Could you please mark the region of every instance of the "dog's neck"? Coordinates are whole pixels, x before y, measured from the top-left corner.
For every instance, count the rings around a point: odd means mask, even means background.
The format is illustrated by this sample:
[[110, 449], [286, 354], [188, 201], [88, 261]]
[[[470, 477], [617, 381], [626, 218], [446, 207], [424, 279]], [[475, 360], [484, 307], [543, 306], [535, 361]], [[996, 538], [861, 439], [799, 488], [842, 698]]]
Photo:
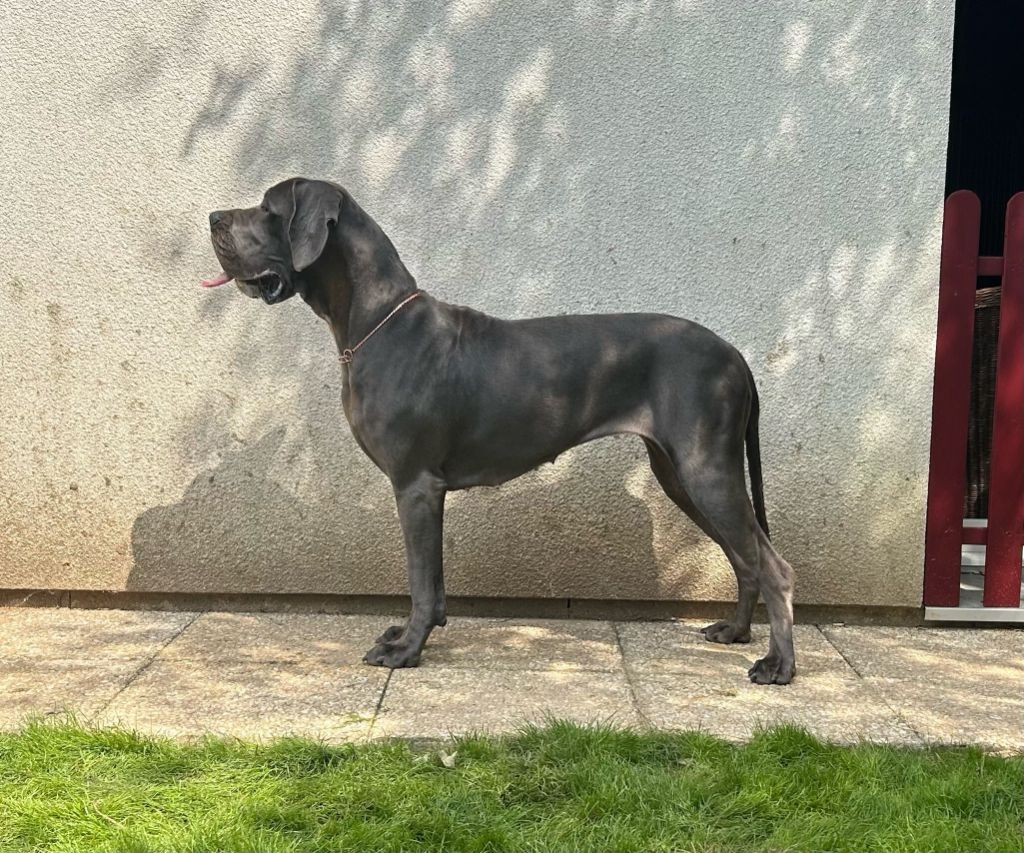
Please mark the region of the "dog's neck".
[[368, 333], [404, 298], [416, 289], [416, 284], [388, 240], [387, 251], [382, 251], [380, 244], [349, 233], [345, 246], [336, 237], [329, 240], [321, 258], [308, 272], [309, 286], [303, 290], [302, 296], [316, 314], [328, 322], [340, 352], [351, 347]]

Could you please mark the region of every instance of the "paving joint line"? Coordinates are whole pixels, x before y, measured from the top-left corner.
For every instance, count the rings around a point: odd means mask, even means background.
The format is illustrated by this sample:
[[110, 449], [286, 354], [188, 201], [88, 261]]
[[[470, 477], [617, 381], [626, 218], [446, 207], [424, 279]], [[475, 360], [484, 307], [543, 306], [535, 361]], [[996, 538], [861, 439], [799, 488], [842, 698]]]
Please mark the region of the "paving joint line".
[[895, 707], [892, 703], [888, 701], [883, 693], [877, 690], [864, 678], [865, 684], [871, 692], [882, 704], [886, 706], [895, 717], [907, 727], [919, 741], [919, 745], [924, 746], [929, 746], [929, 741], [911, 722], [908, 718]]
[[101, 715], [151, 666], [165, 649], [174, 642], [203, 615], [203, 611], [197, 611], [185, 624], [154, 651], [129, 678], [121, 688], [99, 709], [92, 716], [93, 720]]
[[385, 697], [389, 687], [395, 671], [394, 669], [389, 669], [385, 682], [382, 688], [367, 731], [367, 741], [371, 738], [384, 702]]
[[916, 727], [893, 704], [889, 702], [883, 694], [871, 685], [865, 677], [822, 628], [820, 624], [814, 625], [826, 641], [842, 658], [855, 674], [860, 682], [871, 691], [872, 695], [876, 697], [881, 703], [887, 707], [897, 720], [907, 727], [922, 745], [927, 745], [928, 741]]
[[637, 694], [633, 676], [630, 666], [627, 660], [618, 625], [613, 619], [610, 623], [616, 640], [616, 645], [619, 652], [623, 670], [629, 690], [631, 700], [634, 710], [642, 723], [648, 727], [653, 728], [653, 725], [648, 717], [641, 708]]
[[826, 641], [836, 652], [861, 681], [865, 680], [863, 675], [860, 671], [847, 656], [829, 636], [825, 633], [820, 624], [815, 623], [815, 627]]

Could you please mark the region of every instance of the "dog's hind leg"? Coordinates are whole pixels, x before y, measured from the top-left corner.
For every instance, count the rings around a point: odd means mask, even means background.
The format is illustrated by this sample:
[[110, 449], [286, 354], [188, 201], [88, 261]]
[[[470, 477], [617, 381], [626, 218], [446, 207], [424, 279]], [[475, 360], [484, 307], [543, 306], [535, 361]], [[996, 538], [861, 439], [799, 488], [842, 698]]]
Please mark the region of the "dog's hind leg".
[[750, 621], [759, 590], [764, 598], [771, 626], [771, 636], [768, 655], [755, 663], [748, 674], [757, 683], [787, 684], [796, 672], [792, 638], [792, 569], [775, 551], [761, 526], [747, 493], [743, 472], [742, 439], [726, 432], [711, 434], [698, 453], [686, 453], [669, 445], [658, 459], [652, 453], [652, 466], [664, 488], [666, 479], [676, 495], [669, 494], [723, 550], [735, 571], [739, 586], [739, 597], [735, 622], [715, 623], [704, 630], [709, 639], [720, 643], [749, 640]]
[[395, 489], [399, 516], [405, 542], [412, 610], [408, 623], [404, 626], [393, 626], [383, 633], [363, 658], [366, 663], [394, 668], [417, 666], [422, 649], [433, 628], [446, 623], [442, 554], [442, 534], [445, 488], [439, 480], [426, 474]]
[[[793, 575], [791, 568], [775, 551], [760, 525], [747, 494], [741, 468], [725, 468], [706, 461], [698, 469], [681, 472], [681, 479], [692, 502], [714, 532], [713, 538], [720, 544], [735, 570], [740, 588], [736, 623], [727, 623], [725, 630], [738, 632], [738, 637], [748, 633], [751, 615], [759, 590], [765, 601], [771, 627], [769, 654], [755, 663], [749, 673], [751, 680], [761, 683], [787, 684], [796, 672], [792, 638], [793, 613], [792, 608]], [[707, 635], [723, 629], [717, 622], [705, 630]]]
[[795, 661], [793, 643], [793, 571], [789, 564], [776, 552], [767, 537], [763, 537], [761, 557], [761, 569], [762, 587], [771, 626], [769, 649], [767, 656], [756, 661], [748, 673], [752, 681], [763, 684], [773, 683], [782, 684], [788, 683], [795, 673]]
[[735, 617], [732, 621], [720, 621], [701, 629], [707, 641], [719, 643], [749, 643], [751, 638], [750, 627], [759, 592], [757, 574], [743, 561], [736, 558], [720, 537], [717, 531], [698, 510], [684, 489], [670, 457], [657, 444], [645, 438], [652, 470], [667, 496], [710, 538], [722, 547], [730, 561], [737, 579], [738, 589], [738, 599]]

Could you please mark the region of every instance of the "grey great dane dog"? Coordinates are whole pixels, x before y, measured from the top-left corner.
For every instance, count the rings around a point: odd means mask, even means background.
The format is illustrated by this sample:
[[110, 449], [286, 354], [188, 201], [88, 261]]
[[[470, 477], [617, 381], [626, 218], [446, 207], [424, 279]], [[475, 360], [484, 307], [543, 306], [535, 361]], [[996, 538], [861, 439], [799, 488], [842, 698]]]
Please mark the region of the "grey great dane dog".
[[[415, 666], [432, 628], [447, 623], [442, 563], [442, 520], [446, 491], [507, 482], [581, 443], [620, 432], [639, 435], [647, 447], [653, 472], [666, 494], [726, 553], [739, 583], [735, 618], [702, 629], [707, 640], [719, 643], [749, 642], [751, 618], [760, 592], [765, 602], [771, 626], [768, 653], [748, 670], [753, 682], [787, 684], [795, 674], [792, 628], [793, 571], [770, 544], [765, 514], [758, 437], [758, 399], [752, 374], [739, 352], [703, 326], [670, 316], [650, 314], [575, 315], [507, 321], [439, 301], [419, 289], [388, 237], [340, 185], [296, 177], [269, 188], [259, 206], [210, 213], [211, 239], [224, 272], [202, 283], [209, 288], [234, 280], [244, 293], [275, 305], [298, 294], [330, 327], [344, 363], [343, 408], [357, 443], [392, 482], [405, 543], [412, 608], [408, 623], [385, 630], [363, 660], [392, 668]], [[745, 447], [753, 500], [748, 496], [744, 472]]]

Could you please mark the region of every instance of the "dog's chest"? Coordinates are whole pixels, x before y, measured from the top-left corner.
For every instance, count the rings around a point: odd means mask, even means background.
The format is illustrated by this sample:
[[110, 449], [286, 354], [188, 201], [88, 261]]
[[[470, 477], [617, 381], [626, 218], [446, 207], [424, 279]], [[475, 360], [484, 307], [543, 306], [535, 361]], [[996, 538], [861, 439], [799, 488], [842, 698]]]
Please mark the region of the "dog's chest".
[[353, 436], [361, 449], [380, 470], [388, 471], [385, 449], [387, 444], [382, 439], [381, 430], [373, 427], [377, 419], [373, 415], [372, 405], [368, 406], [357, 390], [353, 388], [348, 376], [345, 376], [342, 388], [342, 406]]

